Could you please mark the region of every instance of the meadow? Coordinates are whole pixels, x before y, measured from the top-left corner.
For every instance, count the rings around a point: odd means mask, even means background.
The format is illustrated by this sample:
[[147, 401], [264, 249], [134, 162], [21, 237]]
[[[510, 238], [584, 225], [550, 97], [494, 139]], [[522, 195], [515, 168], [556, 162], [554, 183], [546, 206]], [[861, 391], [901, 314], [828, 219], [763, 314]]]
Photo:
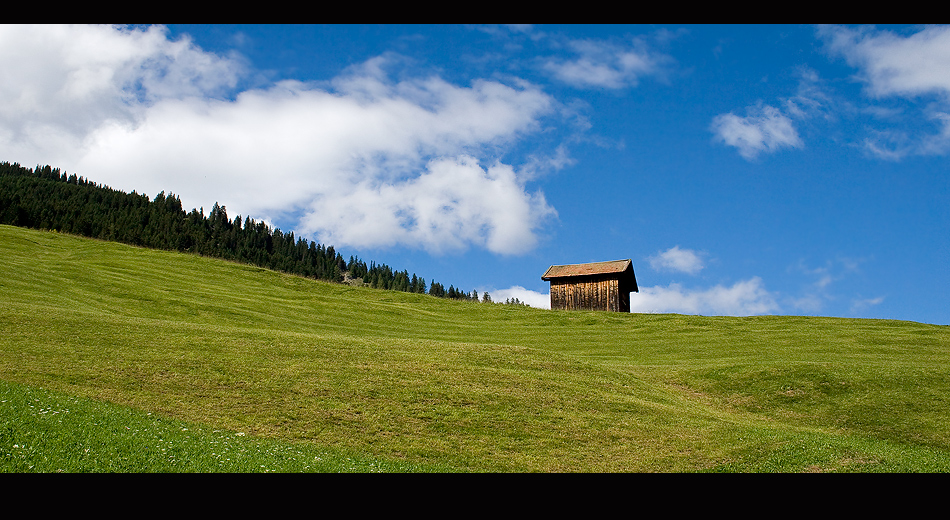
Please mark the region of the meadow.
[[448, 299], [323, 282], [227, 261], [0, 225], [0, 472], [81, 472], [339, 472], [945, 472], [950, 466], [950, 326], [894, 321], [791, 316], [727, 317], [559, 311]]

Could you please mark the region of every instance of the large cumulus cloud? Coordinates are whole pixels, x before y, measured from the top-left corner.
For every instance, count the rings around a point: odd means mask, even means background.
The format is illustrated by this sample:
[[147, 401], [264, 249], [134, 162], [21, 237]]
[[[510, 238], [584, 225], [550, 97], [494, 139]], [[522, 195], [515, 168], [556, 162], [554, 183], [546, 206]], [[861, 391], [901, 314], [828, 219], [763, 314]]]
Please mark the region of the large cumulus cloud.
[[524, 135], [539, 130], [540, 120], [554, 111], [555, 101], [535, 86], [517, 81], [476, 80], [467, 85], [452, 84], [435, 75], [392, 80], [386, 69], [398, 60], [391, 56], [379, 56], [323, 83], [291, 81], [241, 90], [248, 66], [238, 57], [207, 53], [185, 38], [172, 41], [163, 27], [119, 28], [108, 26], [16, 26], [0, 28], [0, 66], [17, 72], [0, 80], [0, 143], [6, 159], [27, 164], [52, 164], [117, 188], [154, 194], [162, 190], [178, 193], [186, 208], [222, 203], [230, 213], [266, 219], [291, 218], [299, 230], [327, 243], [373, 247], [400, 244], [438, 252], [479, 246], [500, 254], [520, 254], [531, 248], [545, 219], [555, 214], [540, 191], [529, 189], [517, 166], [495, 158]]

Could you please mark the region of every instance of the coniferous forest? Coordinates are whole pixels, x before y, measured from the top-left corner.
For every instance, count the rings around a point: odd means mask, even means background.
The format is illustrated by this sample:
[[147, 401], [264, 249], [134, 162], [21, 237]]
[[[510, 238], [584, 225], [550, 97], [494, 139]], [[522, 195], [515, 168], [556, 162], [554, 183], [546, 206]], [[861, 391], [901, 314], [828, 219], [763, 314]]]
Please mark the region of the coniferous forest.
[[237, 216], [231, 221], [224, 206], [215, 204], [206, 216], [203, 208], [185, 212], [177, 195], [161, 192], [152, 199], [143, 194], [125, 193], [49, 166], [26, 168], [16, 163], [0, 162], [0, 224], [54, 231], [151, 248], [183, 252], [225, 259], [306, 277], [340, 283], [348, 276], [375, 288], [425, 294], [441, 297], [478, 301], [477, 292], [468, 293], [433, 281], [427, 288], [426, 280], [406, 271], [396, 271], [386, 264], [366, 263], [353, 255], [347, 260], [333, 247], [310, 242], [247, 217]]

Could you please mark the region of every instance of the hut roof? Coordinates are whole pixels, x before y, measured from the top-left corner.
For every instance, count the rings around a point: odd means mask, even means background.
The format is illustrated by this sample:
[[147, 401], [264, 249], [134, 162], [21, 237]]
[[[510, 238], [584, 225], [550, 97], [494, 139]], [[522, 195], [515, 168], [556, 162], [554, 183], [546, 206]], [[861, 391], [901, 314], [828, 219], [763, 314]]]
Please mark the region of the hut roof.
[[629, 269], [632, 275], [632, 262], [630, 259], [613, 261], [565, 265], [551, 265], [542, 276], [542, 280], [547, 281], [553, 278], [557, 278], [583, 276], [606, 274], [618, 274], [623, 273]]

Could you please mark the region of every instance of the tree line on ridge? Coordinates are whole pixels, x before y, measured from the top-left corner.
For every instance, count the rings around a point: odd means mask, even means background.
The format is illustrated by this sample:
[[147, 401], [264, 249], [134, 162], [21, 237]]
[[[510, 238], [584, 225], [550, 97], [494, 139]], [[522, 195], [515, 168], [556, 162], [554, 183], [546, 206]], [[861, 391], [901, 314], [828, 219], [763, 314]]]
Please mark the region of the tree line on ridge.
[[[347, 275], [375, 288], [432, 295], [439, 297], [478, 301], [478, 292], [468, 293], [451, 286], [447, 289], [433, 280], [427, 287], [426, 280], [405, 270], [397, 271], [385, 264], [367, 263], [352, 255], [348, 261], [332, 247], [305, 240], [247, 217], [228, 218], [226, 207], [215, 204], [206, 216], [203, 208], [185, 212], [177, 195], [163, 191], [150, 200], [145, 194], [125, 193], [47, 165], [29, 169], [16, 163], [0, 162], [0, 224], [55, 231], [156, 249], [177, 251], [230, 260], [320, 280], [342, 283]], [[491, 302], [486, 292], [481, 300]]]

